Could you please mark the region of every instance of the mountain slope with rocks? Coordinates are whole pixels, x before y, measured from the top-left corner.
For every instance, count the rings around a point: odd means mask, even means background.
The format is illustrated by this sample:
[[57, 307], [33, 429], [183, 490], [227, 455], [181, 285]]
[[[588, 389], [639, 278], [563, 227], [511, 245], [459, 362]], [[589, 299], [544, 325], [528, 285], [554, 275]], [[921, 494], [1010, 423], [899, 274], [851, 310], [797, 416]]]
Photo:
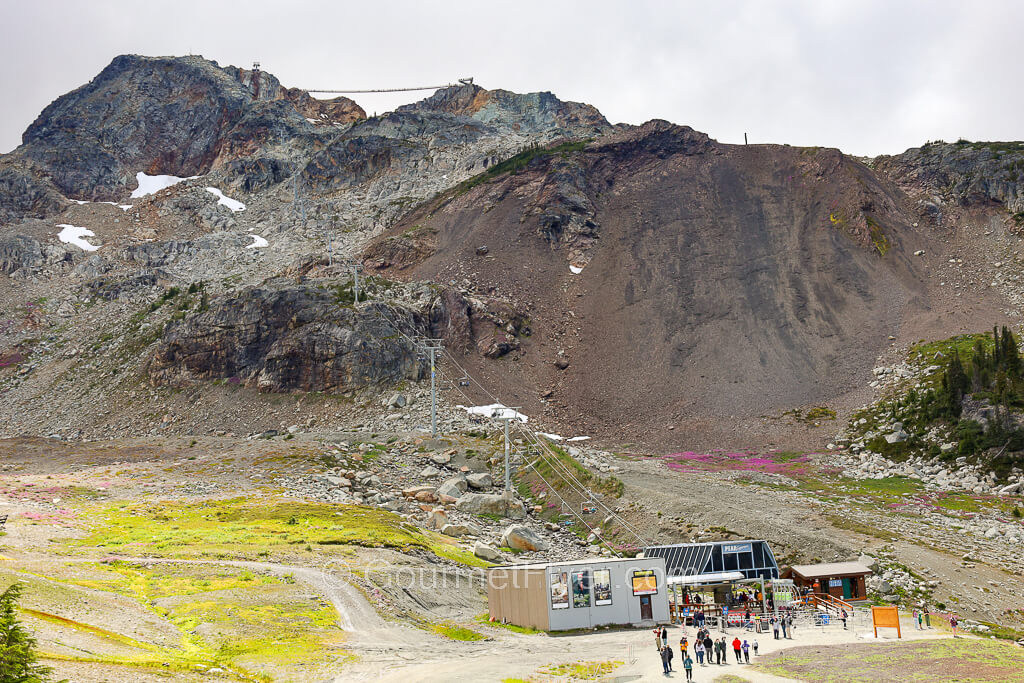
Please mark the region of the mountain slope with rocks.
[[[497, 385], [501, 376], [514, 376], [512, 399], [532, 412], [623, 441], [737, 446], [777, 436], [764, 417], [791, 408], [829, 404], [855, 389], [890, 341], [934, 326], [939, 300], [920, 254], [942, 251], [941, 241], [918, 222], [915, 203], [890, 181], [836, 150], [722, 145], [691, 129], [653, 121], [588, 143], [530, 151], [515, 170], [460, 187], [405, 218], [366, 248], [363, 265], [385, 276], [450, 282], [511, 296], [529, 306], [533, 337], [519, 342], [504, 369], [470, 360]], [[977, 312], [995, 307], [998, 297], [986, 295], [978, 311], [956, 311], [973, 324], [988, 324]]]

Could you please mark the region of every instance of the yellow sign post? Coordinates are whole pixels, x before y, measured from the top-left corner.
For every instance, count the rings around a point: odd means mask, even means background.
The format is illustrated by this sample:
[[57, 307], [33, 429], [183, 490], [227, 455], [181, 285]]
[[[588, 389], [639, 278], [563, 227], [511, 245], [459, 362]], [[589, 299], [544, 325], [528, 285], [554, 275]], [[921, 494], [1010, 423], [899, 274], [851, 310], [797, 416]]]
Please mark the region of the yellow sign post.
[[877, 638], [877, 632], [878, 628], [896, 628], [898, 638], [902, 638], [898, 609], [897, 607], [888, 607], [872, 606], [872, 618], [875, 638]]

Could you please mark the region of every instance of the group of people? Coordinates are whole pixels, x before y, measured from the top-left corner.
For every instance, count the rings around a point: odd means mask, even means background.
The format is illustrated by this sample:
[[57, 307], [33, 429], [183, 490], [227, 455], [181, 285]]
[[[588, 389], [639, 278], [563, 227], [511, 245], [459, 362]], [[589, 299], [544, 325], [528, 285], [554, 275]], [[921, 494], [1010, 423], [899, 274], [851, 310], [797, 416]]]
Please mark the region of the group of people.
[[785, 639], [791, 639], [793, 634], [793, 616], [792, 611], [787, 608], [783, 613], [777, 616], [772, 616], [769, 620], [769, 624], [772, 628], [774, 639], [779, 640], [781, 630], [781, 637]]
[[[688, 681], [692, 680], [695, 656], [699, 666], [720, 665], [728, 664], [727, 654], [729, 647], [726, 636], [722, 636], [718, 639], [713, 639], [707, 629], [699, 628], [693, 641], [693, 658], [690, 653], [690, 642], [684, 631], [679, 643], [683, 667]], [[674, 651], [668, 644], [668, 628], [663, 626], [654, 630], [657, 647], [660, 654], [665, 675], [673, 671], [672, 663], [674, 658]], [[758, 643], [755, 638], [752, 643], [747, 640], [736, 637], [731, 644], [737, 664], [750, 663], [750, 652], [752, 647], [755, 657], [758, 653]]]

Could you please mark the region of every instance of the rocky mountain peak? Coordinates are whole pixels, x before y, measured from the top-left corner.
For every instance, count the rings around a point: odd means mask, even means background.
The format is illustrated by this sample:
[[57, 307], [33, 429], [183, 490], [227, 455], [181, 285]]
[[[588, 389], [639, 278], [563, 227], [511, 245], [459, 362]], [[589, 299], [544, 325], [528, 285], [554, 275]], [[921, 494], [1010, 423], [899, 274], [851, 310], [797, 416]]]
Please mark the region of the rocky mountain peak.
[[[184, 177], [205, 174], [226, 159], [219, 159], [226, 146], [236, 156], [255, 152], [253, 145], [226, 144], [230, 138], [262, 141], [268, 138], [290, 139], [310, 131], [313, 123], [349, 123], [366, 117], [362, 109], [347, 97], [319, 102], [301, 90], [284, 88], [274, 75], [232, 67], [225, 68], [201, 57], [151, 57], [122, 54], [89, 83], [53, 101], [27, 129], [17, 153], [38, 164], [66, 196], [96, 199], [117, 199], [133, 187], [136, 172]], [[274, 118], [287, 122], [286, 129], [269, 134], [258, 116], [265, 110], [275, 111]]]
[[418, 102], [400, 107], [397, 111], [435, 111], [469, 117], [487, 123], [516, 126], [532, 130], [559, 128], [576, 133], [601, 134], [609, 131], [611, 126], [602, 114], [593, 106], [581, 103], [562, 101], [550, 92], [516, 93], [505, 90], [487, 90], [476, 84], [465, 84], [437, 90], [433, 95]]

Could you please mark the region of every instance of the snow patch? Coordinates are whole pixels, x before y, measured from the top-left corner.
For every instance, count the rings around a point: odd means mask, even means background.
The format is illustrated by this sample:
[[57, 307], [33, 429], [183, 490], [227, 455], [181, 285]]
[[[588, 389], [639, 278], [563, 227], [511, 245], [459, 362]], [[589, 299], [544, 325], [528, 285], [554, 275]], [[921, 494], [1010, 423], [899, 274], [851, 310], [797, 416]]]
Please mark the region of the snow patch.
[[553, 441], [562, 441], [564, 438], [556, 434], [540, 432], [536, 432], [537, 435], [541, 436]]
[[[103, 201], [101, 202], [95, 202], [97, 203], [101, 203], [119, 207], [124, 211], [126, 211], [134, 205], [128, 205], [118, 204], [112, 201]], [[85, 200], [70, 199], [74, 202], [79, 205], [83, 205], [93, 203]]]
[[455, 407], [466, 410], [471, 415], [480, 415], [485, 417], [500, 418], [511, 418], [516, 419], [523, 423], [527, 423], [529, 418], [525, 415], [520, 413], [499, 403], [480, 406], [470, 406], [458, 405]]
[[183, 178], [170, 175], [155, 175], [151, 176], [139, 171], [136, 175], [138, 186], [130, 195], [131, 198], [140, 198], [155, 193], [184, 181], [197, 178], [200, 176], [194, 176]]
[[574, 274], [578, 274], [582, 272], [583, 268], [582, 266], [577, 266], [570, 264], [569, 268], [572, 273]]
[[578, 437], [573, 437], [568, 439], [567, 441], [572, 442], [576, 442], [588, 440], [592, 437], [586, 436], [576, 436]]
[[245, 210], [246, 206], [244, 203], [226, 196], [219, 189], [212, 187], [205, 187], [206, 190], [218, 197], [218, 204], [223, 205], [230, 209], [233, 212], [237, 212]]
[[89, 237], [94, 237], [95, 233], [89, 229], [84, 227], [75, 226], [68, 224], [58, 224], [57, 227], [63, 228], [57, 237], [61, 242], [77, 246], [85, 251], [96, 251], [100, 247], [92, 244], [82, 238]]
[[253, 237], [253, 243], [245, 247], [248, 249], [263, 248], [269, 245], [268, 241], [259, 235], [252, 234], [248, 236]]

